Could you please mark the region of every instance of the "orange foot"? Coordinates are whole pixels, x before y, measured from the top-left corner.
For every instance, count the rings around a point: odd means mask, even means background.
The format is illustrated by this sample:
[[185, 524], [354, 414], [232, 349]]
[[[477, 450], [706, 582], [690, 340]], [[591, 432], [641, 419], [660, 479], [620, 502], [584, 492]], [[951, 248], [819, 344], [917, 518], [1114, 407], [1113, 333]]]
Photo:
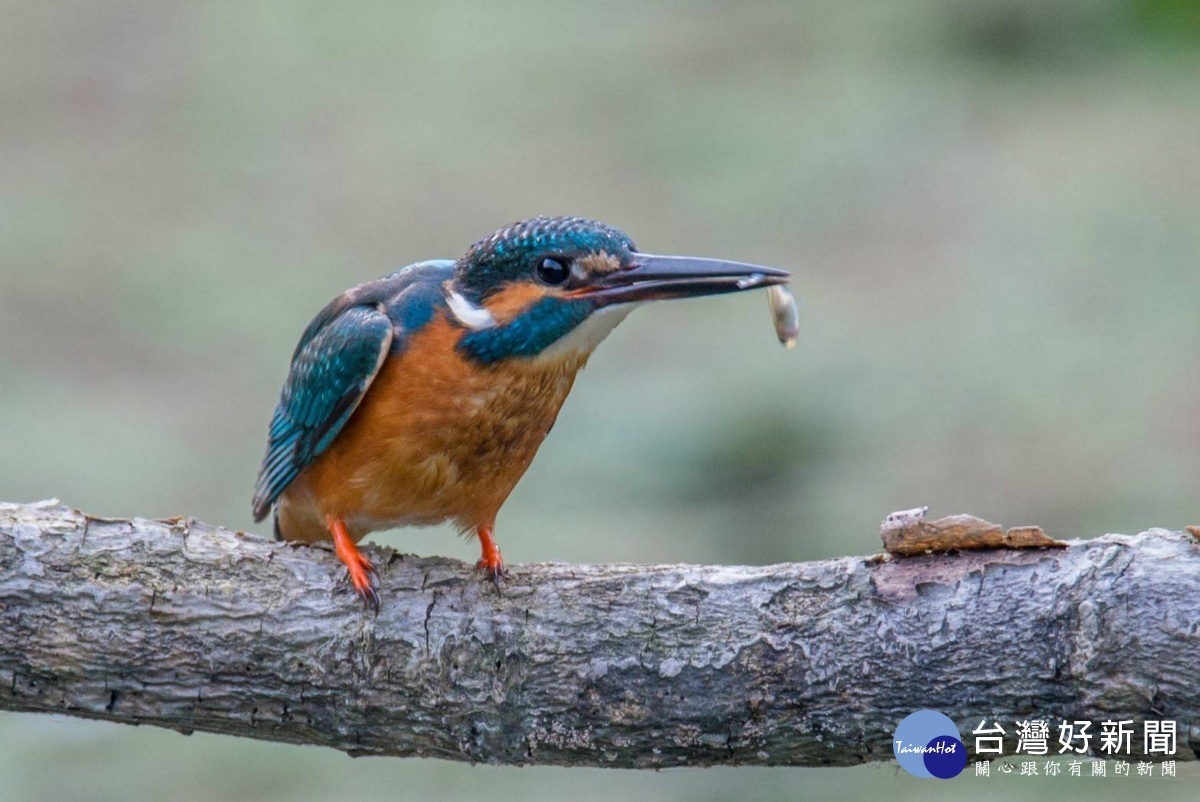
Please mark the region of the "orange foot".
[[507, 571], [500, 551], [493, 537], [494, 527], [493, 523], [477, 527], [477, 532], [481, 545], [482, 555], [476, 564], [476, 568], [482, 571], [485, 577], [491, 580], [498, 591]]
[[336, 555], [347, 567], [350, 579], [356, 591], [367, 605], [371, 606], [377, 614], [379, 610], [379, 600], [375, 587], [378, 577], [377, 571], [369, 559], [359, 550], [347, 531], [344, 522], [340, 518], [330, 517], [326, 523], [332, 535]]

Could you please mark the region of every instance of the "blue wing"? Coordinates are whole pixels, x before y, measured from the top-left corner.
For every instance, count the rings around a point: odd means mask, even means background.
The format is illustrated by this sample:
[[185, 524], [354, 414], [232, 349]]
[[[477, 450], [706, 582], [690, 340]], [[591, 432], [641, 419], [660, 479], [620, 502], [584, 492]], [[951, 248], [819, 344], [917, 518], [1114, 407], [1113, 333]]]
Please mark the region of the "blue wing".
[[265, 518], [274, 502], [301, 471], [329, 446], [358, 406], [388, 354], [394, 335], [393, 323], [379, 304], [355, 305], [351, 296], [347, 295], [334, 301], [313, 320], [298, 344], [270, 426], [267, 451], [258, 477], [253, 504], [255, 522]]

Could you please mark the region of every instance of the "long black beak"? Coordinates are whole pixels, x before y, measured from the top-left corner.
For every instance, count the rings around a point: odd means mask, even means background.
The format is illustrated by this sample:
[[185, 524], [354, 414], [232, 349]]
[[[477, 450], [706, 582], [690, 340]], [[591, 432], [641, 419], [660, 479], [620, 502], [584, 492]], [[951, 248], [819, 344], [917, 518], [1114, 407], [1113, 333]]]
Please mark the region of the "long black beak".
[[792, 279], [790, 273], [774, 268], [744, 263], [705, 258], [681, 256], [664, 256], [636, 253], [630, 265], [596, 278], [591, 286], [577, 290], [574, 294], [591, 299], [601, 305], [695, 297], [728, 293], [787, 283]]

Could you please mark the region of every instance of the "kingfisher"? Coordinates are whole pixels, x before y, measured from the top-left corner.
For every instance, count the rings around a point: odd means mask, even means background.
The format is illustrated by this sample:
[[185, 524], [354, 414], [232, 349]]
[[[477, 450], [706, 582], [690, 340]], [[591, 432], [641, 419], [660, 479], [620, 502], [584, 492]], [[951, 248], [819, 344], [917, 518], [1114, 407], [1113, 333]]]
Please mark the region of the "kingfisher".
[[349, 289], [324, 306], [300, 336], [269, 427], [268, 440], [252, 503], [256, 523], [273, 513], [275, 538], [308, 544], [330, 540], [357, 593], [378, 611], [377, 570], [356, 545], [369, 532], [450, 522], [464, 535], [477, 537], [482, 550], [476, 567], [499, 587], [506, 568], [494, 535], [495, 517], [551, 429], [578, 373], [600, 342], [636, 307], [652, 301], [722, 294], [788, 283], [791, 274], [774, 268], [715, 259], [642, 254], [624, 231], [580, 217], [537, 217], [506, 226], [472, 245], [460, 259], [422, 261]]

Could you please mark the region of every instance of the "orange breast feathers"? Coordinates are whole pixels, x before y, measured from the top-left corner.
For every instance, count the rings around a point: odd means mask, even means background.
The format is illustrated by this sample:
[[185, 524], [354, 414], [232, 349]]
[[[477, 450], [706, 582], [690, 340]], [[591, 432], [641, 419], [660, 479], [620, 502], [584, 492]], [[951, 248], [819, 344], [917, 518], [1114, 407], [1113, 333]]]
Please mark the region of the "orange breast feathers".
[[[387, 359], [353, 416], [328, 449], [297, 477], [280, 498], [279, 527], [284, 539], [305, 541], [329, 539], [324, 522], [330, 515], [342, 518], [355, 541], [371, 531], [405, 525], [427, 525], [449, 520], [464, 530], [490, 523], [530, 463], [552, 425], [588, 352], [570, 352], [553, 359], [513, 359], [483, 367], [465, 358], [454, 348], [463, 330], [451, 324], [443, 312], [413, 336], [401, 354]], [[501, 323], [533, 299], [497, 297], [488, 309]]]

